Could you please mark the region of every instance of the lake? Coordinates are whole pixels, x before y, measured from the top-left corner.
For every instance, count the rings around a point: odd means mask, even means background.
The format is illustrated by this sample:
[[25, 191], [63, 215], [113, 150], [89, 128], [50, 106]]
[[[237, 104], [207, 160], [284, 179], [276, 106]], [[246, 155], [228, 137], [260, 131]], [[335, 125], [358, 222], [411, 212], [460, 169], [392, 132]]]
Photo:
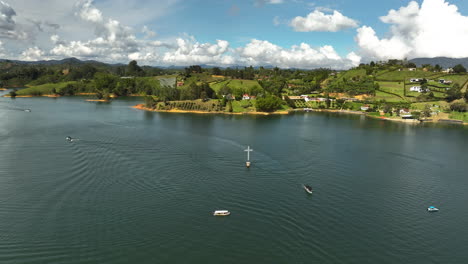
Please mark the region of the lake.
[[[466, 263], [468, 259], [468, 208], [465, 204], [468, 200], [468, 128], [454, 125], [410, 125], [370, 119], [362, 116], [321, 113], [299, 113], [286, 116], [237, 116], [155, 113], [136, 110], [129, 107], [142, 101], [138, 98], [119, 99], [109, 103], [85, 102], [83, 97], [64, 97], [60, 98], [0, 98], [0, 263], [300, 263]], [[229, 217], [215, 217], [211, 214], [219, 208], [232, 211]], [[251, 154], [252, 168], [245, 167], [247, 145], [254, 149]], [[302, 188], [302, 183], [314, 187], [314, 193], [309, 196]], [[431, 205], [438, 207], [440, 212], [428, 213], [426, 209]], [[65, 141], [67, 135], [77, 139], [72, 142]]]

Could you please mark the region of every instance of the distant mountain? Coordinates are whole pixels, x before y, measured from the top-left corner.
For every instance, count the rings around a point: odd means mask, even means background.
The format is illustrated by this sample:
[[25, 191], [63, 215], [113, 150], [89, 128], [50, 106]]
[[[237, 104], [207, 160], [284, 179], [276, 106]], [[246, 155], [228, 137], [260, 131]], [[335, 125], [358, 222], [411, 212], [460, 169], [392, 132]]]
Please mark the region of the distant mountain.
[[408, 61], [414, 63], [419, 67], [423, 65], [424, 64], [429, 64], [434, 65], [438, 64], [443, 68], [450, 68], [458, 64], [462, 64], [465, 68], [468, 68], [468, 58], [456, 58], [440, 57], [437, 57], [433, 58], [416, 58]]
[[67, 59], [57, 60], [52, 60], [30, 61], [10, 60], [4, 59], [0, 59], [0, 62], [4, 62], [8, 61], [16, 64], [35, 65], [80, 65], [87, 64], [102, 65], [117, 66], [122, 65], [126, 65], [124, 64], [109, 64], [93, 60], [80, 60], [76, 58], [65, 58]]

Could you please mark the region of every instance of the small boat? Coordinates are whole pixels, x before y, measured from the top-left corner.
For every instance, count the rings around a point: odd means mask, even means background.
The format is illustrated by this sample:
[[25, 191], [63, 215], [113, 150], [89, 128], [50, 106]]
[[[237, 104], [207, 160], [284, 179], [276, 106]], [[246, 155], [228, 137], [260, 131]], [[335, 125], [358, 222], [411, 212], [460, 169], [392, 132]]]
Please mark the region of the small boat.
[[31, 110], [30, 109], [26, 109], [23, 111], [27, 112], [31, 112]]
[[230, 215], [230, 212], [227, 210], [218, 210], [214, 211], [213, 215], [216, 216], [226, 216]]
[[435, 212], [439, 211], [439, 209], [433, 206], [430, 206], [426, 209], [430, 212]]
[[66, 139], [67, 141], [72, 142], [73, 140], [74, 139], [69, 136], [67, 136]]
[[307, 193], [312, 194], [313, 190], [312, 192], [312, 187], [308, 185], [303, 185], [304, 188]]
[[306, 112], [310, 112], [313, 110], [310, 108], [304, 108], [304, 111]]

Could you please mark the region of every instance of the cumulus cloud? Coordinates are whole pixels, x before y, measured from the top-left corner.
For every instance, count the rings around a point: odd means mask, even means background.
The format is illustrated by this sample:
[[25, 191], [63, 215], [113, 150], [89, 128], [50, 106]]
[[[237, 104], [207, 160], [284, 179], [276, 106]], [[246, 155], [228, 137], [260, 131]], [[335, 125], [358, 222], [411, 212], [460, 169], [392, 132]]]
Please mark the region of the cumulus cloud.
[[303, 17], [300, 16], [293, 18], [290, 24], [292, 28], [296, 31], [302, 32], [321, 31], [337, 32], [345, 29], [354, 28], [358, 26], [358, 22], [357, 21], [347, 17], [335, 10], [334, 10], [332, 14], [327, 14], [319, 10], [316, 10]]
[[44, 59], [45, 52], [39, 48], [37, 47], [32, 47], [22, 52], [20, 59], [26, 61], [35, 61]]
[[[138, 52], [138, 42], [132, 32], [131, 28], [121, 25], [119, 21], [111, 19], [105, 19], [101, 11], [94, 6], [92, 0], [82, 0], [77, 3], [77, 10], [75, 14], [85, 21], [89, 22], [94, 28], [96, 38], [91, 40], [85, 41], [56, 42], [57, 45], [50, 51], [51, 55], [65, 57], [77, 57], [96, 58], [105, 57], [112, 60], [126, 59], [128, 54]], [[58, 39], [59, 38], [58, 36], [51, 40]]]
[[357, 31], [356, 41], [360, 48], [360, 53], [364, 56], [370, 59], [389, 59], [393, 58], [398, 59], [420, 57], [433, 57], [442, 56], [458, 58], [463, 57], [468, 57], [468, 49], [466, 49], [466, 43], [468, 43], [468, 17], [463, 15], [459, 12], [457, 7], [444, 0], [424, 0], [421, 5], [414, 1], [410, 2], [408, 5], [397, 10], [390, 10], [386, 16], [382, 16], [380, 20], [385, 23], [390, 24], [390, 31], [387, 37], [379, 38], [373, 28], [366, 26], [361, 27]]
[[226, 53], [229, 51], [229, 42], [224, 40], [217, 40], [215, 44], [207, 43], [199, 43], [192, 38], [190, 39], [177, 38], [177, 45], [175, 50], [166, 52], [163, 57], [163, 62], [169, 64], [176, 65], [199, 64], [208, 64], [229, 65], [235, 62], [234, 58]]
[[13, 39], [28, 39], [28, 34], [19, 27], [13, 18], [17, 15], [15, 11], [11, 6], [4, 2], [0, 0], [0, 38]]
[[260, 40], [254, 39], [244, 47], [236, 49], [240, 58], [239, 59], [244, 65], [270, 65], [285, 68], [309, 68], [328, 67], [338, 69], [343, 69], [358, 65], [360, 61], [360, 57], [353, 53], [348, 55], [348, 58], [343, 58], [339, 56], [332, 46], [325, 46], [317, 48], [316, 49], [305, 43], [293, 46], [289, 49], [283, 48], [265, 40]]

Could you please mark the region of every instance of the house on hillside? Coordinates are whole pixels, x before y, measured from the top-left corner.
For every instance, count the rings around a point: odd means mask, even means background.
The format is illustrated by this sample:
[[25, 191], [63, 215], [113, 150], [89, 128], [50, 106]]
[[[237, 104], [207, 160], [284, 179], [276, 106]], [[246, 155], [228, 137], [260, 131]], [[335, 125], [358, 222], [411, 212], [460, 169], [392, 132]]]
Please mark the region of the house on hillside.
[[443, 79], [439, 79], [439, 83], [444, 84], [451, 84], [454, 82], [452, 81]]
[[361, 106], [360, 110], [361, 109], [363, 111], [368, 111], [370, 107], [370, 106], [366, 104], [366, 105]]
[[422, 91], [422, 90], [421, 86], [412, 86], [411, 88], [410, 86], [410, 91], [418, 92], [421, 93]]
[[407, 108], [402, 108], [404, 109], [400, 109], [399, 111], [401, 115], [406, 115], [410, 114], [410, 110]]
[[177, 87], [180, 87], [184, 85], [184, 82], [182, 81], [178, 81], [177, 83]]
[[243, 94], [242, 100], [249, 100], [252, 98], [248, 95], [250, 94]]
[[442, 71], [444, 73], [453, 73], [453, 68], [448, 68]]
[[408, 68], [409, 71], [416, 71], [416, 68]]

